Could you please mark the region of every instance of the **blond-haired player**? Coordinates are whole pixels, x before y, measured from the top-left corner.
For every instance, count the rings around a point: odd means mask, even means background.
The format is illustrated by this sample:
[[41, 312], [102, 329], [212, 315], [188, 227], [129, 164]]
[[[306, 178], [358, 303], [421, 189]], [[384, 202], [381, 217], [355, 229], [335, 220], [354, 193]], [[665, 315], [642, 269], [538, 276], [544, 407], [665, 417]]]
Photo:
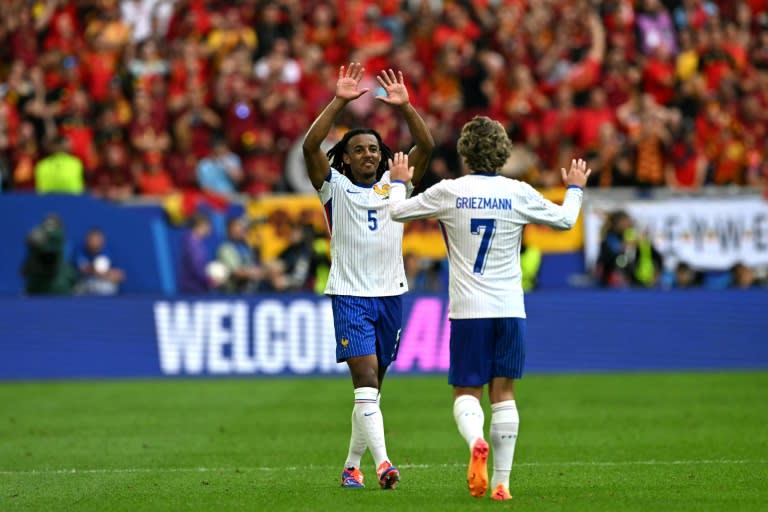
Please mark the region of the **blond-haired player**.
[[528, 184], [502, 176], [498, 173], [509, 157], [512, 146], [502, 125], [488, 117], [477, 116], [463, 126], [457, 145], [459, 154], [470, 173], [457, 179], [443, 180], [416, 197], [408, 199], [405, 185], [414, 173], [406, 154], [396, 153], [390, 166], [392, 183], [390, 213], [394, 220], [402, 222], [424, 218], [438, 218], [445, 234], [449, 263], [449, 317], [451, 322], [449, 382], [454, 388], [454, 415], [459, 431], [468, 444], [471, 453], [467, 474], [470, 493], [477, 497], [484, 496], [488, 488], [487, 459], [490, 450], [484, 435], [484, 415], [480, 400], [487, 384], [491, 405], [490, 434], [494, 457], [491, 497], [496, 500], [510, 499], [509, 480], [520, 419], [515, 402], [514, 381], [522, 377], [525, 357], [525, 313], [520, 263], [520, 248], [524, 225], [531, 223], [542, 224], [561, 230], [570, 229], [575, 223], [582, 203], [583, 187], [590, 172], [583, 160], [574, 160], [568, 171], [562, 168], [562, 177], [568, 188], [562, 206], [550, 202]]

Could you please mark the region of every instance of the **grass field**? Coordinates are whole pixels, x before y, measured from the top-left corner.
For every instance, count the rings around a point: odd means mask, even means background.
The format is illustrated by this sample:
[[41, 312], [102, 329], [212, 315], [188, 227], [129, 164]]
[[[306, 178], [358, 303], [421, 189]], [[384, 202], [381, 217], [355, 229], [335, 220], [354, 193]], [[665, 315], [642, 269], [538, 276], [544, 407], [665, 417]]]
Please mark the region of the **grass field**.
[[63, 511], [198, 511], [333, 511], [338, 510], [439, 512], [490, 509], [594, 511], [701, 511], [768, 510], [768, 373], [618, 374], [526, 377], [517, 388], [521, 427], [513, 471], [512, 502], [503, 503], [469, 497], [464, 480], [467, 449], [455, 428], [446, 377], [388, 377], [382, 399], [390, 455], [403, 472], [397, 491], [379, 491], [369, 454], [362, 462], [370, 484], [363, 490], [340, 489], [337, 480], [347, 450], [352, 394], [348, 379], [122, 381], [49, 383], [0, 383], [0, 510]]

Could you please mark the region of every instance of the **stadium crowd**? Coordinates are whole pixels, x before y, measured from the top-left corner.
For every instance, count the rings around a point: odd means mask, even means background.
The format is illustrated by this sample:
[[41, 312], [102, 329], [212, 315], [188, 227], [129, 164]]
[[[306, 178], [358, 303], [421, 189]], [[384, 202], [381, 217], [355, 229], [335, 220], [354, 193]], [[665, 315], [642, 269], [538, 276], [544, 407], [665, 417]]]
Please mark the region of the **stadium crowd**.
[[[289, 192], [313, 193], [301, 158], [300, 141], [314, 116], [333, 94], [338, 66], [356, 60], [369, 70], [366, 86], [376, 91], [375, 72], [390, 67], [406, 72], [412, 103], [424, 114], [437, 145], [421, 188], [463, 172], [455, 147], [459, 127], [472, 116], [481, 113], [502, 121], [516, 146], [504, 172], [543, 187], [558, 185], [559, 169], [573, 157], [586, 155], [593, 170], [589, 186], [628, 186], [694, 189], [704, 185], [768, 185], [768, 0], [461, 0], [292, 0], [231, 2], [210, 0], [3, 0], [0, 36], [0, 190], [85, 193], [117, 201], [140, 197], [166, 198], [174, 192], [200, 192], [228, 198]], [[373, 125], [393, 149], [407, 149], [411, 142], [401, 120], [369, 94], [344, 111], [342, 125]]]
[[[527, 175], [536, 185], [556, 185], [557, 170], [574, 155], [590, 155], [594, 185], [696, 187], [705, 184], [765, 184], [768, 155], [768, 2], [764, 0], [572, 0], [441, 1], [423, 0], [218, 1], [208, 0], [4, 0], [0, 32], [3, 65], [0, 71], [0, 165], [3, 189], [91, 193], [117, 199], [140, 195], [163, 196], [176, 189], [202, 188], [226, 195], [238, 193], [309, 192], [301, 161], [292, 152], [314, 115], [331, 95], [338, 65], [360, 60], [372, 75], [389, 66], [407, 72], [413, 105], [426, 114], [438, 144], [425, 185], [462, 171], [454, 148], [458, 127], [476, 113], [502, 120], [518, 146], [507, 172]], [[403, 127], [390, 111], [370, 100], [357, 102], [343, 122], [376, 126], [395, 148], [408, 146]], [[69, 178], [55, 175], [43, 164], [64, 152], [76, 157], [65, 165]]]

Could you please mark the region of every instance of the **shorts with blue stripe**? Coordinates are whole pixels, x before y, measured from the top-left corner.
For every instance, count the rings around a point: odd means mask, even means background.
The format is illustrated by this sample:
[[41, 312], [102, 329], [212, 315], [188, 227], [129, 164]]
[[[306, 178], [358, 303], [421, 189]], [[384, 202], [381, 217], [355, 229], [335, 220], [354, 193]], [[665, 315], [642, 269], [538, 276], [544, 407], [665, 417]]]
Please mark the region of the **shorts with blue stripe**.
[[336, 343], [336, 354], [337, 362], [343, 362], [350, 358], [371, 355], [377, 355], [380, 367], [388, 367], [397, 357], [402, 326], [402, 303], [401, 296], [376, 297], [360, 297], [335, 295], [331, 297]]
[[504, 377], [516, 379], [522, 378], [525, 360], [525, 331], [526, 323], [524, 318], [485, 318], [481, 319], [451, 319], [449, 381], [450, 385], [473, 387], [486, 385], [495, 377]]

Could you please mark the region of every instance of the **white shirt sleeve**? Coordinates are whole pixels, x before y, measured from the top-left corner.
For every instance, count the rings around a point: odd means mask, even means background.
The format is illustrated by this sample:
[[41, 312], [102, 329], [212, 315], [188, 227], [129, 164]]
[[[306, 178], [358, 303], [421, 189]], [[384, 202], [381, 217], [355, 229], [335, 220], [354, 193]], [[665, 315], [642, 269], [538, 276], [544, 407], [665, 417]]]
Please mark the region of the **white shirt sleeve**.
[[516, 208], [521, 216], [531, 223], [542, 224], [558, 230], [567, 230], [572, 228], [578, 217], [582, 202], [583, 194], [582, 188], [574, 187], [568, 188], [562, 205], [558, 205], [545, 198], [530, 185], [522, 182], [524, 202], [517, 204]]
[[422, 193], [410, 199], [406, 199], [406, 194], [413, 191], [406, 191], [406, 185], [400, 182], [396, 182], [392, 184], [390, 192], [390, 215], [393, 220], [400, 222], [405, 222], [418, 219], [438, 217], [442, 211], [441, 188], [439, 183], [431, 187]]
[[335, 182], [340, 174], [334, 169], [332, 167], [324, 180], [321, 186], [317, 191], [321, 201], [321, 204], [325, 205], [332, 197]]

